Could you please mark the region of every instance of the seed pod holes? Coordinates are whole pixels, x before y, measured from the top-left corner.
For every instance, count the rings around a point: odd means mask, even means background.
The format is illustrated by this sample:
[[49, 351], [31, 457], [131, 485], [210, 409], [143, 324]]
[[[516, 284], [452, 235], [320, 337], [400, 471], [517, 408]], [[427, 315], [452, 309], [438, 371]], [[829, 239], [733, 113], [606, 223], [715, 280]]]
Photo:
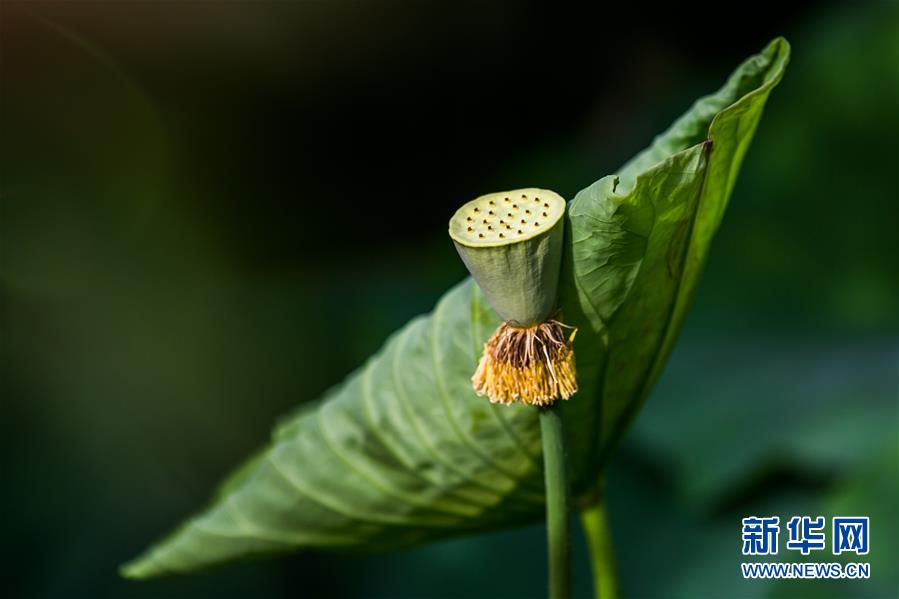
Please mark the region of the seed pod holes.
[[[555, 194], [544, 190], [530, 189], [482, 196], [463, 205], [456, 213], [450, 223], [450, 235], [455, 241], [464, 245], [482, 246], [503, 245], [532, 238], [552, 228], [564, 212], [565, 204], [563, 199]], [[531, 202], [543, 208], [536, 213], [542, 215], [539, 221], [532, 221]], [[528, 202], [526, 206], [512, 200], [513, 196], [523, 202]], [[500, 205], [504, 206], [505, 210], [499, 211], [495, 208]]]

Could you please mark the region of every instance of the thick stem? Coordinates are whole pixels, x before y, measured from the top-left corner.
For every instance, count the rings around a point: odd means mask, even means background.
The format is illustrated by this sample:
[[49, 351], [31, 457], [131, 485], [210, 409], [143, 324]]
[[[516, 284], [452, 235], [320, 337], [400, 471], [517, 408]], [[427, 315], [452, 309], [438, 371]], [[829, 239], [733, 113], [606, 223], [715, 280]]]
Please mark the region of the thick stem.
[[571, 573], [569, 517], [570, 507], [570, 488], [567, 470], [567, 463], [560, 406], [560, 401], [556, 402], [550, 406], [539, 409], [543, 447], [547, 514], [548, 553], [549, 573], [549, 599], [568, 599], [571, 594]]
[[618, 599], [618, 584], [613, 543], [604, 501], [601, 500], [580, 513], [589, 549], [594, 579], [594, 591], [597, 599]]

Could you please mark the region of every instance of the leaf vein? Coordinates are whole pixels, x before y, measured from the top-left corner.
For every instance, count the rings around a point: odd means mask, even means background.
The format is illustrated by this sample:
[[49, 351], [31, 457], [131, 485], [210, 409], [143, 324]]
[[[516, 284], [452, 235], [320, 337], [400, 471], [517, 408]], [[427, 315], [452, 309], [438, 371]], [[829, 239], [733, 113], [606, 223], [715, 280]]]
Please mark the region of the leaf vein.
[[[520, 486], [522, 482], [521, 478], [501, 467], [483, 453], [476, 443], [462, 432], [449, 405], [449, 396], [440, 373], [439, 363], [437, 357], [438, 333], [440, 328], [437, 324], [444, 302], [440, 302], [436, 307], [432, 317], [430, 350], [434, 369], [435, 382], [441, 399], [442, 405], [451, 429], [460, 441], [487, 466], [500, 473], [513, 483], [513, 489]], [[542, 495], [521, 492], [521, 497], [529, 501], [541, 504], [545, 501]]]

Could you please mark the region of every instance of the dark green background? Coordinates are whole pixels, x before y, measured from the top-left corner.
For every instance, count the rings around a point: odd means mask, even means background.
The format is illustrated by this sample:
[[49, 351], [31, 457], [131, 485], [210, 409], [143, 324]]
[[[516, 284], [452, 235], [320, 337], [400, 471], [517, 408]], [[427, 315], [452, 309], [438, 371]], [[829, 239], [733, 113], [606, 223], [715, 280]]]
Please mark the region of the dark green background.
[[[532, 185], [552, 188], [568, 197], [624, 162], [700, 95], [714, 90], [740, 61], [780, 33], [792, 41], [794, 57], [783, 83], [773, 93], [716, 241], [686, 329], [656, 390], [611, 468], [608, 496], [624, 591], [634, 597], [895, 597], [899, 591], [899, 361], [897, 337], [899, 310], [899, 12], [895, 3], [787, 4], [701, 12], [697, 7], [586, 9], [466, 4], [192, 3], [1, 3], [0, 12], [0, 376], [3, 490], [0, 499], [4, 591], [22, 597], [540, 597], [545, 583], [543, 531], [537, 526], [382, 556], [300, 555], [141, 584], [118, 579], [115, 568], [204, 502], [219, 478], [264, 441], [275, 419], [334, 384], [376, 350], [389, 332], [430, 307], [465, 272], [444, 232], [456, 205], [486, 191]], [[872, 580], [852, 582], [743, 582], [739, 573], [740, 517], [762, 515], [870, 515]], [[577, 595], [592, 592], [584, 547], [578, 538]]]

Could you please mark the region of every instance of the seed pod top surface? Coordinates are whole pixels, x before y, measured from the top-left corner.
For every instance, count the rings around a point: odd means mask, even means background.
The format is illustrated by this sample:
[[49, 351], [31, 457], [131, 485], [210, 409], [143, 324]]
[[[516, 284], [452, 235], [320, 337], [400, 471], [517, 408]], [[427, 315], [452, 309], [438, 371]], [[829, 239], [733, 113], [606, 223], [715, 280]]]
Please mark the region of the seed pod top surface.
[[565, 200], [553, 191], [534, 188], [527, 188], [510, 191], [493, 193], [481, 196], [468, 202], [458, 209], [450, 221], [449, 228], [450, 237], [457, 243], [470, 247], [492, 247], [510, 244], [530, 239], [550, 230], [561, 219], [565, 209]]

